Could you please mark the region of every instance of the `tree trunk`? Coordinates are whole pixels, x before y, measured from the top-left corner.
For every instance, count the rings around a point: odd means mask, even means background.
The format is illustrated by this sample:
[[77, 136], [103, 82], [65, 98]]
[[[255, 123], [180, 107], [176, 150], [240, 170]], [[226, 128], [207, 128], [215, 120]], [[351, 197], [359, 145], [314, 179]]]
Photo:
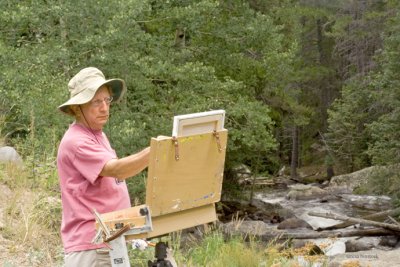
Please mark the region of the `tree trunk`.
[[361, 224], [373, 226], [380, 227], [399, 232], [398, 234], [400, 234], [400, 226], [398, 225], [390, 224], [386, 223], [382, 223], [374, 221], [363, 219], [345, 216], [331, 213], [327, 213], [309, 212], [308, 215], [313, 216], [326, 218], [351, 222], [354, 223], [359, 223]]
[[264, 241], [276, 240], [297, 239], [308, 239], [331, 238], [345, 237], [360, 236], [381, 236], [396, 235], [400, 234], [387, 229], [377, 228], [375, 229], [356, 229], [348, 230], [334, 231], [312, 232], [314, 231], [306, 232], [292, 232], [294, 233], [283, 231], [285, 232], [276, 232], [272, 231], [262, 235], [261, 238]]
[[[400, 208], [396, 208], [398, 209], [384, 211], [372, 214], [365, 216], [362, 217], [362, 219], [377, 220], [382, 220], [388, 216], [396, 216], [400, 215]], [[345, 228], [352, 225], [357, 224], [354, 222], [350, 222], [346, 221], [335, 225], [323, 228], [317, 229], [320, 230], [329, 230]]]
[[292, 135], [292, 145], [291, 164], [291, 178], [293, 179], [297, 179], [298, 175], [297, 174], [297, 170], [299, 153], [298, 148], [299, 148], [298, 143], [298, 126], [294, 126], [293, 128]]

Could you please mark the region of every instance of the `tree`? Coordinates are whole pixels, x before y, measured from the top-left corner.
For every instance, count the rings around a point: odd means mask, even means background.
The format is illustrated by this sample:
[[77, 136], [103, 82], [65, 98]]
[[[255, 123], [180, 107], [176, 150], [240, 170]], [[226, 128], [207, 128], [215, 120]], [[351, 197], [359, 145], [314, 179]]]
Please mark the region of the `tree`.
[[368, 145], [368, 154], [371, 158], [373, 164], [378, 164], [385, 165], [398, 163], [400, 159], [400, 127], [399, 123], [400, 115], [400, 81], [398, 73], [400, 72], [400, 54], [398, 50], [400, 42], [398, 31], [400, 19], [398, 15], [400, 10], [400, 4], [396, 1], [389, 1], [387, 8], [387, 21], [384, 34], [385, 40], [383, 51], [378, 61], [381, 67], [373, 75], [373, 90], [371, 93], [374, 101], [375, 109], [380, 117], [367, 125], [367, 130], [371, 135], [371, 139]]
[[[17, 125], [8, 120], [7, 132], [16, 132], [11, 142], [27, 150], [23, 153], [27, 158], [35, 155], [33, 169], [38, 164], [38, 157], [45, 157], [52, 161], [56, 154], [58, 141], [67, 126], [65, 115], [55, 113], [56, 108], [68, 98], [66, 83], [79, 69], [89, 66], [98, 66], [107, 77], [120, 77], [126, 80], [128, 87], [127, 96], [121, 105], [113, 106], [113, 114], [106, 130], [119, 155], [127, 155], [148, 144], [150, 137], [170, 134], [173, 115], [225, 108], [227, 112], [226, 127], [230, 130], [227, 163], [228, 169], [240, 162], [253, 163], [259, 153], [266, 159], [275, 147], [275, 141], [272, 134], [273, 122], [269, 115], [271, 110], [253, 93], [271, 80], [279, 81], [279, 73], [274, 69], [286, 67], [290, 62], [286, 49], [282, 47], [282, 36], [267, 16], [257, 14], [240, 1], [235, 2], [232, 10], [222, 3], [210, 0], [198, 1], [110, 1], [99, 6], [95, 0], [80, 2], [22, 2], [15, 5], [2, 1], [0, 22], [4, 30], [0, 32], [2, 65], [0, 69], [3, 76], [0, 89], [7, 99], [7, 105], [14, 108], [6, 115], [14, 120], [25, 129], [17, 134]], [[184, 33], [184, 40], [177, 41], [181, 34], [176, 35], [177, 30]], [[262, 56], [253, 57], [253, 52]]]
[[329, 127], [327, 135], [328, 142], [333, 149], [337, 158], [347, 171], [353, 171], [370, 165], [371, 161], [366, 152], [371, 137], [367, 130], [366, 126], [376, 120], [383, 112], [373, 97], [375, 89], [371, 76], [377, 65], [374, 58], [379, 52], [382, 47], [382, 29], [389, 10], [383, 1], [349, 1], [344, 4], [336, 15], [334, 24], [330, 35], [335, 38], [335, 45], [334, 54], [340, 60], [337, 70], [344, 84], [340, 99], [336, 100], [329, 112]]

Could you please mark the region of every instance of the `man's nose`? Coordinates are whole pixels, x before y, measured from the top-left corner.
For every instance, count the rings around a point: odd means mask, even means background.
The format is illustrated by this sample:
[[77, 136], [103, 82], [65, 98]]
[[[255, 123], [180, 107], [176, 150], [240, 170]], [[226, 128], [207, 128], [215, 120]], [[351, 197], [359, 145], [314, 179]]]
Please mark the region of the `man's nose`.
[[109, 102], [108, 104], [105, 100], [103, 100], [100, 105], [100, 109], [103, 110], [108, 110], [110, 106]]

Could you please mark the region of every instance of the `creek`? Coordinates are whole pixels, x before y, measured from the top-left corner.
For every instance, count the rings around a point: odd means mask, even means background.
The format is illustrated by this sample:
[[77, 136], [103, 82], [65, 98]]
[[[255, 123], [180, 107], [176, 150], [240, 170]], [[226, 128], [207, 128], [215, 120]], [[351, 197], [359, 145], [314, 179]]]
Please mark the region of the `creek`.
[[[277, 191], [272, 191], [267, 193], [263, 192], [259, 192], [255, 194], [255, 198], [267, 204], [274, 206], [278, 205], [294, 214], [294, 216], [307, 222], [315, 230], [331, 226], [339, 223], [342, 221], [311, 216], [307, 215], [310, 211], [319, 212], [331, 212], [337, 214], [345, 215], [353, 217], [360, 217], [373, 211], [368, 209], [353, 205], [350, 201], [345, 201], [343, 197], [326, 195], [324, 196], [318, 196], [315, 198], [309, 197], [309, 199], [288, 199], [287, 196], [290, 190], [279, 190]], [[368, 197], [366, 196], [364, 201], [368, 201]]]
[[[308, 212], [331, 213], [351, 217], [360, 218], [366, 215], [388, 210], [392, 208], [391, 200], [388, 196], [357, 195], [347, 188], [331, 186], [322, 186], [318, 184], [307, 185], [297, 183], [287, 185], [284, 189], [267, 187], [260, 188], [255, 192], [251, 205], [237, 202], [223, 202], [226, 207], [224, 211], [226, 229], [235, 229], [245, 235], [252, 234], [259, 235], [262, 240], [271, 240], [281, 231], [298, 236], [306, 236], [321, 233], [319, 230], [342, 223], [342, 221], [312, 216]], [[333, 238], [296, 239], [292, 240], [292, 245], [300, 247], [307, 242], [311, 242], [322, 248], [323, 252], [331, 262], [337, 260], [341, 262], [348, 260], [348, 257], [363, 257], [367, 255], [380, 255], [384, 253], [392, 253], [389, 255], [396, 255], [393, 250], [399, 250], [400, 244], [398, 235], [392, 236], [356, 236]], [[378, 266], [381, 259], [376, 256], [363, 260], [367, 263], [356, 266]], [[344, 233], [360, 229], [369, 229], [369, 226], [356, 225], [337, 230]], [[242, 219], [240, 227], [230, 226], [229, 219]], [[400, 257], [394, 257], [393, 261], [400, 266]]]

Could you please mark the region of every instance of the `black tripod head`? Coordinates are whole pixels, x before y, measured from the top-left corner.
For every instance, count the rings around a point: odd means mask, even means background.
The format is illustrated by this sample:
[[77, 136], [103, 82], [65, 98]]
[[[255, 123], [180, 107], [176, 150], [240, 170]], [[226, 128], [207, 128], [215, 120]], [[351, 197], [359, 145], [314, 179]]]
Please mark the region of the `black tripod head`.
[[156, 260], [152, 262], [153, 261], [148, 261], [148, 267], [173, 267], [173, 266], [170, 261], [166, 259], [167, 257], [167, 251], [168, 245], [164, 242], [159, 242], [156, 244], [155, 251], [155, 256]]

